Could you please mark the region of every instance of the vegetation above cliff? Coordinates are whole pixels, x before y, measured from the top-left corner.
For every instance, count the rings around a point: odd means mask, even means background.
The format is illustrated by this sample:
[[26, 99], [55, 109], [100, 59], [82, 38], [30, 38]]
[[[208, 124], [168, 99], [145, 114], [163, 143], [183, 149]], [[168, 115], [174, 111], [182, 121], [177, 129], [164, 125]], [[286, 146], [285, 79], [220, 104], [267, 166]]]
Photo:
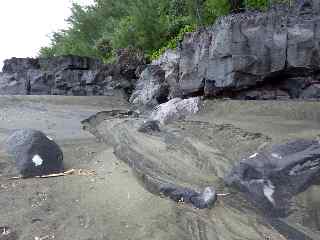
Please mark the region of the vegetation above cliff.
[[[72, 14], [67, 21], [69, 24], [69, 28], [52, 33], [51, 41], [51, 45], [46, 47], [42, 47], [39, 54], [43, 57], [47, 57], [72, 54], [82, 56], [96, 57], [108, 61], [112, 60], [116, 49], [130, 47], [141, 49], [152, 59], [156, 58], [167, 48], [175, 48], [186, 32], [193, 31], [196, 27], [208, 25], [213, 23], [217, 17], [227, 14], [233, 9], [239, 8], [266, 9], [270, 0], [248, 0], [244, 1], [238, 0], [96, 0], [92, 6], [84, 7], [74, 3], [72, 9]], [[282, 2], [287, 0], [277, 0]]]

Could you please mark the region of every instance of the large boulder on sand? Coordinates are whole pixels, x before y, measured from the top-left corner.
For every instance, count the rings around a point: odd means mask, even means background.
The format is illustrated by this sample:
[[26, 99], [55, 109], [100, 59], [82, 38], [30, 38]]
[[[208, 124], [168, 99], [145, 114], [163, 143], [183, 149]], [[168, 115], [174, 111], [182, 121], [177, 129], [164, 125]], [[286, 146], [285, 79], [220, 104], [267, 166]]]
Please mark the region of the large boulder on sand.
[[39, 131], [30, 129], [23, 129], [15, 132], [8, 138], [6, 142], [6, 146], [8, 153], [14, 157], [16, 162], [16, 166], [20, 174], [24, 177], [29, 177], [43, 175], [60, 172], [63, 170], [63, 153], [59, 146], [49, 137], [43, 133]]
[[304, 191], [309, 187], [320, 179], [320, 142], [316, 140], [307, 140], [301, 139], [299, 140], [293, 140], [285, 144], [275, 145], [268, 149], [254, 153], [240, 162], [225, 179], [227, 184], [234, 186], [247, 194], [248, 199], [263, 210], [269, 215], [276, 216], [286, 216], [290, 210], [290, 201], [292, 197]]

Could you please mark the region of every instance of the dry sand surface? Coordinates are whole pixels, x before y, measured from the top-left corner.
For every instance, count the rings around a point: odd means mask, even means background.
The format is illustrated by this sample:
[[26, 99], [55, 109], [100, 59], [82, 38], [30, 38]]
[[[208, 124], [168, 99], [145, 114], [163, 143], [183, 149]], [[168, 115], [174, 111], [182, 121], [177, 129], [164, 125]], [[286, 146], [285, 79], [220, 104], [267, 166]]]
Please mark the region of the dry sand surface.
[[[67, 168], [94, 170], [97, 174], [93, 176], [71, 176], [43, 179], [8, 180], [8, 177], [17, 175], [13, 160], [6, 154], [1, 143], [0, 148], [0, 240], [37, 240], [41, 239], [78, 240], [139, 240], [164, 239], [229, 240], [244, 239], [257, 240], [255, 230], [251, 233], [250, 222], [245, 222], [251, 218], [242, 217], [241, 208], [236, 213], [219, 202], [217, 209], [203, 210], [198, 214], [195, 209], [178, 205], [167, 199], [151, 194], [140, 184], [132, 170], [124, 163], [116, 159], [111, 146], [97, 141], [93, 136], [81, 129], [80, 121], [100, 111], [115, 109], [127, 109], [129, 105], [120, 99], [109, 97], [2, 96], [0, 96], [0, 142], [4, 141], [9, 134], [16, 129], [25, 128], [34, 128], [43, 131], [61, 145], [64, 152], [64, 160]], [[261, 133], [271, 138], [273, 143], [299, 137], [314, 138], [320, 134], [320, 103], [280, 102], [265, 102], [207, 101], [201, 113], [191, 118], [194, 121], [204, 121], [216, 124], [230, 124], [249, 131]], [[318, 199], [319, 188], [313, 187], [302, 199], [310, 198], [315, 203], [309, 211], [320, 213]], [[269, 226], [258, 229], [266, 239], [282, 240], [286, 238], [275, 233]], [[201, 222], [208, 222], [209, 217], [217, 227], [215, 231], [203, 228]], [[317, 216], [310, 219], [312, 230], [309, 236], [317, 232]], [[219, 229], [234, 232], [224, 239], [219, 237]], [[194, 216], [189, 224], [187, 216]], [[219, 218], [219, 210], [222, 216], [228, 216], [224, 219]], [[236, 232], [242, 232], [241, 236], [236, 237]], [[257, 219], [251, 220], [256, 224]]]

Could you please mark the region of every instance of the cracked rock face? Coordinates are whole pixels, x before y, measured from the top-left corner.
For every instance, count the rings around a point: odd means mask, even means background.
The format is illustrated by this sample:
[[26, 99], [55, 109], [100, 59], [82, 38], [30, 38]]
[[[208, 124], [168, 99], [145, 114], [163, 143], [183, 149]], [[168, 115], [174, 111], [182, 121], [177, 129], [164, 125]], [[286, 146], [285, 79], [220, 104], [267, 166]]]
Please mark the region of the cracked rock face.
[[142, 72], [140, 77], [137, 83], [134, 91], [129, 100], [132, 104], [141, 105], [155, 106], [161, 103], [166, 102], [168, 95], [168, 87], [165, 83], [165, 72], [158, 66], [154, 65], [150, 65]]
[[[240, 91], [254, 91], [256, 87], [263, 87], [270, 84], [277, 90], [282, 90], [289, 94], [286, 98], [307, 98], [300, 94], [308, 86], [289, 84], [299, 77], [305, 79], [310, 78], [314, 81], [319, 82], [316, 76], [320, 68], [319, 23], [320, 5], [318, 1], [297, 1], [290, 9], [276, 8], [264, 13], [250, 12], [231, 15], [222, 18], [214, 25], [205, 29], [201, 29], [196, 32], [186, 34], [181, 46], [174, 55], [179, 58], [172, 64], [163, 64], [162, 59], [171, 54], [171, 49], [157, 63], [163, 67], [169, 80], [170, 89], [174, 89], [174, 93], [180, 93], [180, 96], [203, 95], [216, 97], [222, 95], [232, 97]], [[283, 99], [283, 94], [267, 94], [257, 91], [257, 95], [253, 99]], [[291, 90], [284, 87], [283, 83], [291, 85]], [[175, 71], [175, 64], [179, 66]], [[171, 80], [172, 76], [175, 76], [175, 80]], [[315, 98], [311, 92], [311, 98]], [[177, 72], [179, 74], [171, 74]]]
[[30, 129], [26, 129], [22, 130], [19, 130], [15, 132], [7, 139], [6, 144], [7, 152], [14, 157], [16, 162], [16, 166], [20, 174], [24, 177], [28, 177], [45, 175], [49, 174], [56, 173], [63, 171], [63, 155], [62, 151], [58, 145], [51, 138], [47, 136], [43, 133], [39, 131]]
[[226, 183], [234, 186], [246, 193], [248, 198], [256, 205], [263, 209], [266, 214], [273, 216], [286, 216], [290, 211], [290, 202], [292, 197], [304, 191], [319, 180], [320, 174], [320, 145], [319, 141], [313, 140], [294, 140], [282, 145], [275, 145], [268, 150], [257, 152], [240, 162], [225, 179]]
[[136, 68], [141, 67], [145, 64], [143, 59], [129, 58], [124, 52], [120, 52], [118, 58], [118, 63], [103, 65], [99, 60], [86, 57], [81, 57], [72, 55], [49, 58], [14, 58], [6, 60], [3, 69], [3, 73], [0, 72], [0, 94], [23, 95], [66, 95], [81, 96], [104, 95], [123, 95], [124, 98], [128, 99], [132, 92], [137, 77], [135, 73]]
[[194, 98], [185, 99], [175, 98], [173, 99], [156, 107], [151, 114], [150, 118], [155, 121], [159, 121], [162, 124], [167, 124], [174, 121], [181, 120], [185, 118], [190, 115], [195, 114], [200, 110], [201, 101], [200, 98], [196, 97]]

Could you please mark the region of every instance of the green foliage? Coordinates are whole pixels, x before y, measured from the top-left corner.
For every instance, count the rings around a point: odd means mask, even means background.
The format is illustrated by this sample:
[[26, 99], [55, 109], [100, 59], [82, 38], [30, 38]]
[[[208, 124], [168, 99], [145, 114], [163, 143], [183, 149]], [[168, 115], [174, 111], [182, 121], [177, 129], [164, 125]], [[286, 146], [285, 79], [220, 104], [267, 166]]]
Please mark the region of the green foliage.
[[229, 0], [206, 0], [204, 6], [204, 22], [206, 25], [213, 24], [218, 17], [229, 14], [230, 9], [230, 5]]
[[246, 9], [251, 9], [266, 10], [268, 7], [269, 0], [247, 0], [245, 1]]
[[[230, 0], [95, 0], [93, 5], [89, 7], [83, 7], [77, 4], [73, 4], [71, 17], [67, 20], [69, 28], [55, 32], [51, 35], [51, 45], [41, 48], [39, 55], [43, 57], [48, 57], [71, 54], [75, 55], [96, 57], [106, 61], [111, 61], [114, 57], [117, 49], [130, 47], [142, 50], [152, 59], [159, 57], [167, 48], [175, 48], [182, 40], [185, 33], [195, 30], [197, 26], [206, 26], [214, 23], [216, 19], [220, 16], [228, 14], [230, 10]], [[254, 9], [263, 10], [267, 8], [269, 0], [244, 0], [245, 9]], [[286, 3], [293, 0], [271, 0], [274, 2], [282, 2]]]
[[186, 33], [195, 31], [196, 29], [196, 25], [185, 25], [175, 37], [171, 39], [162, 47], [161, 48], [154, 51], [150, 54], [150, 58], [151, 60], [155, 60], [159, 58], [167, 49], [173, 49], [177, 48], [178, 44], [182, 42], [184, 37]]

